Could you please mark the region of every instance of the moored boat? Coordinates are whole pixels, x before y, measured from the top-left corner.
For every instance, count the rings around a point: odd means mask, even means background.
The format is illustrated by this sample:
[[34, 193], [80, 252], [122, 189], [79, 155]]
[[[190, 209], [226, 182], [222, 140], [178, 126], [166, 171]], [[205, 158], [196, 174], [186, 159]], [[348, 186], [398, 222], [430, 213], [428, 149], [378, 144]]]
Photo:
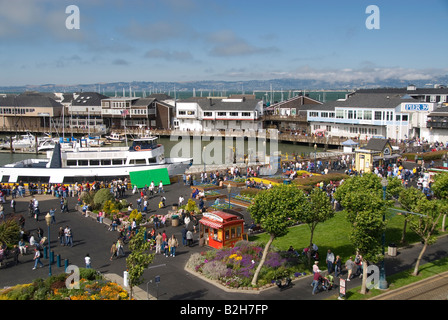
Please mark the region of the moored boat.
[[47, 159], [27, 159], [0, 167], [0, 178], [2, 182], [16, 183], [22, 181], [48, 183], [73, 183], [83, 181], [109, 181], [120, 178], [129, 178], [131, 173], [147, 171], [166, 168], [169, 177], [182, 174], [192, 165], [192, 158], [164, 158], [164, 146], [157, 142], [157, 137], [146, 138], [134, 140], [131, 147], [84, 147], [78, 142], [72, 147], [62, 147], [58, 141], [52, 151], [47, 151]]

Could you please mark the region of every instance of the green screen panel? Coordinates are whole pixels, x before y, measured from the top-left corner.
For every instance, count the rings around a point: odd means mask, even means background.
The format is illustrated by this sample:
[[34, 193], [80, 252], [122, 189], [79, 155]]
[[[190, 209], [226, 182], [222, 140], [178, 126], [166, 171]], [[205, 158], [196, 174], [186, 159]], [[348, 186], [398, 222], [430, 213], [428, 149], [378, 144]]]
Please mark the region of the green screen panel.
[[167, 168], [156, 169], [139, 171], [129, 173], [132, 186], [135, 185], [139, 188], [143, 188], [145, 185], [149, 186], [153, 180], [156, 188], [159, 184], [161, 180], [164, 185], [170, 185], [170, 180]]

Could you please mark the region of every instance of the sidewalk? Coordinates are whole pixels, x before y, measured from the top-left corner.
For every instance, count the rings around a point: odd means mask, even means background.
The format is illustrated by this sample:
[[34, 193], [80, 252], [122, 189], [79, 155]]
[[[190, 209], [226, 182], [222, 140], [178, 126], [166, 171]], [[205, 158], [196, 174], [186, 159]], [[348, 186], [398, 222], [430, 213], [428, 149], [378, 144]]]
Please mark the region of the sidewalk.
[[[156, 298], [146, 292], [142, 289], [137, 286], [133, 288], [133, 298], [136, 300], [157, 300]], [[113, 273], [102, 274], [108, 280], [116, 283], [121, 286], [130, 293], [130, 288], [128, 285], [127, 288], [124, 284], [124, 278], [121, 276], [117, 274]]]

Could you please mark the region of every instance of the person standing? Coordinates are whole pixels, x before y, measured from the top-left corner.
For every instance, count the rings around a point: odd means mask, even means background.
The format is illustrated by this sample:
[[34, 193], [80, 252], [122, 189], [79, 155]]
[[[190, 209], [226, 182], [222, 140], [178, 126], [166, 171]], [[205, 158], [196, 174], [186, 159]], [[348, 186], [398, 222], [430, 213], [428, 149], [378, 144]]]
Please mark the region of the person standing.
[[155, 253], [158, 254], [156, 253], [161, 253], [162, 244], [162, 240], [163, 240], [162, 236], [159, 231], [157, 235], [155, 238], [156, 245], [156, 249]]
[[336, 257], [334, 269], [335, 271], [335, 277], [338, 277], [339, 274], [341, 274], [342, 266], [342, 261], [339, 255], [336, 256]]
[[35, 261], [34, 266], [32, 270], [35, 270], [36, 269], [38, 264], [42, 267], [44, 266], [40, 259], [41, 258], [41, 254], [39, 250], [37, 249], [39, 248], [35, 248], [35, 252], [33, 260]]
[[4, 208], [2, 204], [0, 202], [0, 220], [1, 218], [4, 222], [5, 221], [5, 217]]
[[191, 230], [188, 230], [186, 234], [187, 244], [190, 248], [193, 244], [193, 234]]
[[65, 244], [65, 235], [63, 227], [60, 227], [58, 232], [58, 236], [60, 243], [60, 245], [64, 246]]
[[333, 266], [335, 258], [333, 253], [332, 253], [330, 249], [329, 248], [326, 257], [326, 259], [328, 274], [331, 274], [333, 271]]
[[186, 246], [187, 244], [187, 237], [186, 239], [187, 230], [185, 226], [184, 227], [182, 230], [182, 242], [183, 246]]
[[176, 249], [178, 246], [178, 242], [174, 234], [173, 234], [170, 239], [169, 238], [168, 244], [170, 248], [170, 256], [175, 257]]

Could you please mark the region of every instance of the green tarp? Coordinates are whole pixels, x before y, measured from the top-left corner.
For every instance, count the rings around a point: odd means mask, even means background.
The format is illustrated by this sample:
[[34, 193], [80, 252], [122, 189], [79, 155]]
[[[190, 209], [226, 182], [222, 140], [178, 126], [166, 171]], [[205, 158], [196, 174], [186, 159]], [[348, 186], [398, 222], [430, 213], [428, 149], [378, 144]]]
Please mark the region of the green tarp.
[[152, 183], [150, 182], [153, 181], [156, 188], [162, 180], [163, 185], [170, 185], [170, 180], [167, 168], [161, 168], [159, 169], [146, 170], [134, 172], [130, 172], [130, 178], [132, 186], [136, 185], [139, 188], [143, 188], [145, 185], [148, 186]]

